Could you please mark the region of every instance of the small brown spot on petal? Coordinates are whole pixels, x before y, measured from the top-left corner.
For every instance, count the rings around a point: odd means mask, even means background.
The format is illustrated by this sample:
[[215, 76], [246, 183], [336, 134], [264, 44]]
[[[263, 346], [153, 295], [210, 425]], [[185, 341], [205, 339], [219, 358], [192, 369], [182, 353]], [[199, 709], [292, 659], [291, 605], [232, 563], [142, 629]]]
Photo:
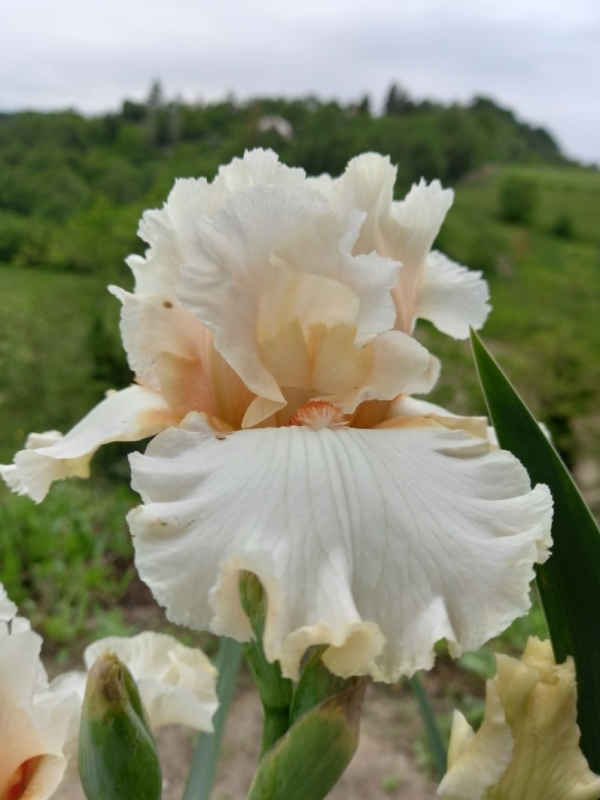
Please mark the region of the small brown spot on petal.
[[169, 309], [173, 308], [173, 304], [171, 301], [167, 300], [163, 302], [163, 307]]

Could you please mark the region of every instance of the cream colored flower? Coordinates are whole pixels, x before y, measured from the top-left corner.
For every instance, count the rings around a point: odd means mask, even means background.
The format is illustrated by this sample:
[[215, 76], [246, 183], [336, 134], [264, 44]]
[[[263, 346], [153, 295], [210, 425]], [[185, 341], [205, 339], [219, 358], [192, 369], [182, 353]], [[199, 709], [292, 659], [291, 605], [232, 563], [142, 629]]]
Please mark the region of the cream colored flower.
[[449, 800], [564, 800], [597, 800], [600, 796], [600, 777], [592, 773], [579, 747], [580, 732], [576, 722], [576, 683], [574, 665], [571, 657], [563, 664], [556, 665], [550, 642], [531, 637], [520, 660], [502, 655], [497, 655], [497, 676], [487, 683], [485, 719], [475, 734], [460, 712], [455, 712], [448, 758], [449, 769], [438, 790], [440, 796]]
[[44, 800], [50, 798], [61, 781], [67, 762], [64, 749], [69, 724], [76, 709], [77, 699], [72, 693], [66, 693], [59, 698], [49, 693], [47, 678], [40, 659], [41, 638], [30, 629], [27, 620], [15, 617], [16, 609], [0, 586], [0, 799]]
[[[307, 646], [329, 644], [324, 661], [339, 675], [369, 674], [386, 682], [433, 664], [435, 641], [445, 637], [453, 654], [477, 647], [526, 611], [534, 564], [549, 556], [551, 500], [547, 487], [531, 488], [526, 472], [511, 454], [490, 447], [483, 422], [409, 404], [407, 394], [429, 391], [437, 378], [438, 362], [409, 335], [413, 318], [423, 306], [427, 251], [442, 219], [440, 189], [418, 191], [400, 211], [383, 190], [373, 212], [352, 169], [338, 182], [305, 179], [304, 172], [282, 166], [272, 152], [255, 151], [221, 169], [215, 181], [178, 180], [163, 209], [145, 213], [139, 231], [150, 246], [145, 256], [128, 259], [136, 280], [134, 293], [113, 289], [122, 303], [121, 335], [139, 385], [111, 395], [65, 437], [42, 447], [33, 441], [2, 474], [13, 488], [41, 500], [53, 479], [84, 468], [97, 445], [115, 438], [141, 438], [161, 431], [144, 454], [132, 457], [133, 484], [145, 503], [129, 516], [140, 574], [174, 621], [247, 640], [252, 633], [239, 601], [238, 576], [241, 570], [254, 571], [269, 593], [264, 645], [268, 658], [280, 661], [285, 675], [295, 676]], [[462, 319], [464, 306], [485, 317], [485, 298], [466, 287], [466, 307], [454, 283], [436, 283], [443, 313]], [[402, 239], [404, 249], [383, 252], [374, 230], [380, 225]], [[368, 155], [358, 166], [376, 173], [364, 185], [382, 185], [381, 160]], [[405, 305], [411, 324], [400, 321], [398, 296], [408, 292]]]
[[[99, 656], [107, 650], [113, 652], [127, 667], [135, 680], [150, 726], [155, 728], [171, 724], [185, 725], [195, 730], [212, 731], [212, 717], [217, 709], [216, 682], [217, 672], [202, 650], [186, 647], [169, 635], [152, 632], [144, 632], [132, 637], [109, 637], [97, 641], [87, 647], [84, 654], [84, 661], [88, 671]], [[56, 693], [76, 692], [81, 702], [84, 696], [87, 672], [71, 672], [60, 676], [51, 683], [50, 688]]]

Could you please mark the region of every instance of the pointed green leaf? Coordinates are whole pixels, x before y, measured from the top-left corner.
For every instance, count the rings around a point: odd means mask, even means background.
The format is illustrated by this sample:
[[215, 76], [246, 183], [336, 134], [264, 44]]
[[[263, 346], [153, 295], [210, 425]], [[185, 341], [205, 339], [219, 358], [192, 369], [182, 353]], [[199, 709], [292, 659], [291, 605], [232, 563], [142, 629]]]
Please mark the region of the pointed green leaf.
[[247, 800], [322, 800], [335, 784], [351, 760], [358, 744], [360, 716], [366, 683], [366, 679], [362, 679], [304, 714], [261, 760]]
[[581, 731], [581, 748], [593, 770], [600, 773], [600, 532], [592, 515], [560, 458], [504, 374], [473, 331], [472, 343], [475, 360], [492, 422], [496, 430], [501, 447], [514, 453], [528, 470], [532, 484], [543, 483], [549, 486], [554, 499], [553, 540], [552, 555], [546, 563], [537, 567], [537, 583], [557, 661], [564, 661], [567, 655], [572, 655], [575, 661], [578, 685], [578, 721]]
[[233, 695], [242, 658], [241, 645], [235, 640], [222, 637], [220, 642], [215, 664], [218, 670], [217, 694], [219, 699], [219, 706], [213, 718], [213, 733], [200, 733], [189, 772], [183, 800], [209, 800], [214, 780], [225, 723]]
[[427, 693], [423, 686], [418, 672], [409, 679], [409, 684], [416, 698], [420, 714], [423, 721], [427, 742], [431, 752], [434, 763], [437, 779], [441, 780], [446, 773], [447, 765], [447, 755], [445, 743]]

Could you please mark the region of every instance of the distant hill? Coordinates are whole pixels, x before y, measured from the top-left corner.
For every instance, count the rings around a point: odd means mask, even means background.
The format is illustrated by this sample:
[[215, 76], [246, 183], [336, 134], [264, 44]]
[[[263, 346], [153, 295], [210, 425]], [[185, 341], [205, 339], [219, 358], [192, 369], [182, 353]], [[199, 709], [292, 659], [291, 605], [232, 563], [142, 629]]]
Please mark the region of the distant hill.
[[[302, 166], [310, 174], [341, 173], [350, 157], [369, 149], [389, 154], [398, 167], [398, 191], [404, 191], [421, 176], [451, 184], [488, 163], [530, 165], [567, 163], [549, 132], [517, 120], [512, 112], [481, 96], [466, 105], [446, 106], [428, 101], [416, 102], [395, 84], [389, 91], [383, 115], [375, 116], [370, 112], [368, 97], [354, 104], [322, 102], [313, 97], [294, 99], [256, 99], [240, 104], [232, 100], [200, 106], [164, 100], [159, 84], [153, 86], [146, 103], [125, 101], [118, 112], [87, 118], [73, 112], [0, 114], [0, 262], [92, 272], [107, 271], [137, 245], [134, 234], [141, 209], [162, 203], [175, 177], [185, 175], [213, 176], [220, 164], [254, 146], [271, 147], [290, 165]], [[97, 247], [98, 236], [104, 240], [100, 259]]]

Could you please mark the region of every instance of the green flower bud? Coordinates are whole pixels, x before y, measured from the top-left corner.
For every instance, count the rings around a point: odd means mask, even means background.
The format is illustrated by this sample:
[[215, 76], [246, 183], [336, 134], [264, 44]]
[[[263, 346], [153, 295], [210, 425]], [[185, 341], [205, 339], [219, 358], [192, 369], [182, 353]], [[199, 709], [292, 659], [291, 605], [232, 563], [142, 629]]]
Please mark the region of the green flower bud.
[[162, 785], [161, 771], [154, 740], [145, 717], [139, 694], [135, 682], [126, 666], [111, 651], [106, 651], [93, 665], [88, 675], [79, 736], [79, 767], [81, 780], [87, 800], [160, 800]]
[[322, 800], [329, 792], [350, 762], [358, 744], [360, 715], [367, 680], [363, 679], [355, 682], [302, 715], [288, 731], [261, 760], [247, 800]]

